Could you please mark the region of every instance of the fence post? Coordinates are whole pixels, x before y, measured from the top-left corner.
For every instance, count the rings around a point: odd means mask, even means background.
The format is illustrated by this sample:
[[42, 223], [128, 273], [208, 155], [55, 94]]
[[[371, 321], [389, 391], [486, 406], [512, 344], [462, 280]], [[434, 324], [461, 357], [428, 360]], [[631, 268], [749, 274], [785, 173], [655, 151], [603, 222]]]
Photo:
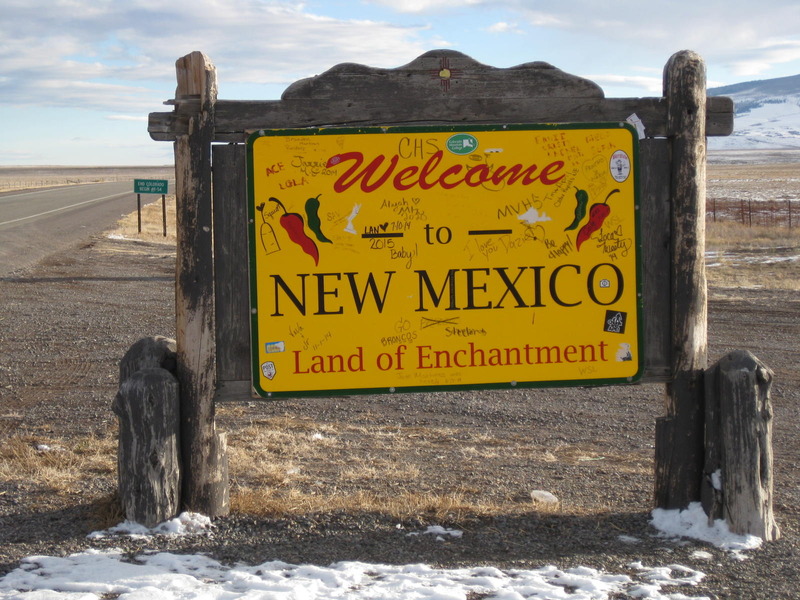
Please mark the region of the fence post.
[[177, 375], [180, 384], [181, 406], [181, 451], [183, 475], [182, 496], [185, 508], [211, 517], [227, 515], [229, 511], [229, 499], [225, 435], [216, 433], [214, 398], [216, 383], [214, 285], [212, 230], [211, 150], [214, 128], [214, 113], [217, 94], [216, 70], [208, 58], [200, 52], [194, 52], [177, 60], [176, 110], [188, 115], [188, 133], [178, 135], [175, 144], [177, 246], [176, 301]]
[[706, 140], [705, 135], [706, 107], [706, 81], [705, 64], [699, 55], [690, 51], [681, 51], [672, 56], [664, 69], [664, 95], [667, 101], [668, 129], [672, 146], [671, 194], [672, 198], [672, 270], [671, 275], [672, 305], [671, 309], [672, 353], [671, 381], [666, 385], [666, 416], [657, 420], [655, 446], [656, 464], [654, 500], [657, 507], [666, 509], [685, 508], [692, 502], [699, 501], [703, 464], [703, 374], [707, 364], [707, 297], [704, 255], [705, 245]]

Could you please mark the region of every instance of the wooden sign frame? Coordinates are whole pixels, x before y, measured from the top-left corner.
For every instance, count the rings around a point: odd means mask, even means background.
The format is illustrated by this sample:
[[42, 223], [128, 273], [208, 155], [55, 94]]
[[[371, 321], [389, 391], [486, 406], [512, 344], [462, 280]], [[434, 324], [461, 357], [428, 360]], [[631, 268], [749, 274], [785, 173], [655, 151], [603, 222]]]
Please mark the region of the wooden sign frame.
[[400, 126], [523, 123], [577, 123], [624, 122], [633, 116], [644, 127], [639, 146], [642, 291], [645, 320], [642, 381], [666, 383], [666, 415], [656, 422], [655, 504], [662, 508], [682, 508], [699, 498], [703, 480], [703, 380], [707, 362], [707, 305], [704, 254], [706, 135], [730, 135], [733, 129], [733, 103], [729, 97], [707, 97], [705, 63], [692, 51], [679, 51], [665, 64], [663, 96], [652, 98], [605, 98], [598, 84], [563, 72], [544, 62], [530, 62], [506, 69], [490, 67], [452, 50], [434, 50], [397, 69], [378, 69], [352, 64], [338, 65], [323, 74], [294, 83], [275, 101], [217, 100], [216, 69], [200, 51], [176, 61], [178, 83], [171, 113], [151, 113], [148, 130], [154, 140], [175, 142], [178, 241], [176, 287], [177, 373], [180, 384], [184, 505], [211, 516], [218, 514], [228, 485], [218, 468], [225, 449], [214, 423], [214, 401], [251, 397], [247, 240], [242, 233], [247, 227], [246, 140], [255, 130], [275, 128]]

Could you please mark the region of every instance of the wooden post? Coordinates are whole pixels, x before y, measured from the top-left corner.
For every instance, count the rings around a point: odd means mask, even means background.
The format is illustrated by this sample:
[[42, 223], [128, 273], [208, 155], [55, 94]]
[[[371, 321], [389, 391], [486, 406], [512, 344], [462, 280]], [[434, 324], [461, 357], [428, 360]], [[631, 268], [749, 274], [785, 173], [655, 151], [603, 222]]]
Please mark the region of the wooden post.
[[672, 304], [672, 376], [666, 391], [666, 416], [658, 420], [656, 426], [656, 458], [655, 503], [658, 508], [685, 508], [692, 502], [700, 500], [703, 459], [703, 374], [707, 364], [707, 298], [704, 253], [705, 249], [706, 111], [706, 83], [705, 66], [701, 57], [694, 52], [682, 51], [672, 56], [664, 70], [664, 93], [667, 103], [667, 118], [672, 147], [671, 193], [672, 201], [672, 265], [671, 282]]
[[118, 480], [119, 496], [127, 519], [150, 527], [176, 516], [180, 510], [181, 481], [179, 431], [179, 396], [178, 383], [175, 377], [175, 341], [168, 338], [158, 336], [141, 339], [131, 346], [119, 363], [119, 390], [111, 407], [119, 420], [118, 465]]
[[228, 514], [229, 506], [225, 437], [216, 433], [213, 400], [216, 384], [213, 253], [212, 234], [211, 146], [214, 130], [214, 114], [217, 92], [215, 68], [203, 53], [193, 52], [177, 61], [176, 111], [189, 117], [187, 133], [177, 136], [175, 144], [177, 243], [176, 307], [177, 375], [180, 383], [183, 484], [182, 495], [185, 508], [213, 517]]
[[130, 347], [120, 362], [119, 386], [138, 370], [149, 368], [162, 368], [174, 374], [176, 370], [176, 344], [175, 340], [161, 336], [141, 338]]
[[703, 506], [711, 521], [723, 517], [733, 533], [754, 535], [768, 542], [777, 539], [781, 533], [774, 519], [772, 507], [773, 478], [772, 473], [772, 409], [770, 393], [773, 372], [748, 351], [739, 350], [729, 353], [708, 371], [705, 378], [706, 400], [706, 454], [703, 490]]
[[174, 517], [180, 512], [181, 500], [181, 473], [179, 455], [179, 398], [178, 383], [173, 374], [163, 368], [145, 368], [135, 372], [122, 383], [113, 404], [113, 409], [119, 420], [118, 466], [119, 495], [127, 520], [151, 527]]

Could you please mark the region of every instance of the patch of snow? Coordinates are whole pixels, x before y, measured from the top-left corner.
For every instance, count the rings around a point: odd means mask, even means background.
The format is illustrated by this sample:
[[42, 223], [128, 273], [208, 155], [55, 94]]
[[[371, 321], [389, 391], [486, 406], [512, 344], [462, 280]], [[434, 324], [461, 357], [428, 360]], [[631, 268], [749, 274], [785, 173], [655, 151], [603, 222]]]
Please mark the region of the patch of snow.
[[769, 265], [783, 263], [788, 263], [800, 261], [800, 254], [789, 255], [785, 256], [751, 256], [736, 252], [707, 251], [705, 255], [707, 268], [719, 267], [725, 265], [730, 266], [734, 266], [746, 264], [760, 264]]
[[407, 534], [407, 536], [428, 535], [437, 535], [438, 537], [445, 536], [450, 536], [456, 538], [461, 538], [463, 535], [463, 531], [455, 529], [451, 529], [436, 525], [428, 526], [426, 530], [422, 532], [411, 532]]
[[211, 528], [211, 520], [207, 516], [190, 512], [185, 512], [172, 519], [164, 522], [153, 528], [148, 528], [143, 525], [130, 521], [126, 521], [107, 530], [91, 532], [87, 537], [91, 539], [97, 539], [119, 535], [135, 537], [145, 537], [155, 535], [168, 535], [172, 536], [193, 535], [208, 532]]
[[678, 538], [689, 538], [710, 543], [724, 550], [731, 551], [751, 550], [760, 547], [763, 541], [761, 538], [751, 535], [740, 535], [732, 533], [724, 520], [718, 519], [710, 524], [708, 518], [699, 502], [694, 502], [685, 510], [673, 510], [657, 509], [653, 510], [651, 524], [658, 529], [663, 537]]
[[714, 473], [711, 474], [711, 481], [713, 489], [720, 491], [722, 490], [722, 476], [721, 469], [717, 469]]
[[[249, 600], [257, 598], [297, 598], [365, 600], [377, 598], [388, 600], [423, 598], [430, 600], [454, 600], [472, 596], [499, 598], [538, 598], [542, 600], [609, 600], [620, 596], [661, 600], [701, 600], [665, 588], [696, 586], [705, 577], [704, 573], [682, 565], [646, 566], [639, 561], [627, 565], [637, 575], [615, 574], [587, 567], [564, 569], [551, 565], [533, 569], [502, 569], [487, 567], [440, 569], [424, 564], [393, 565], [339, 562], [327, 566], [295, 565], [275, 560], [254, 566], [241, 565], [226, 566], [206, 556], [165, 553], [143, 553], [129, 560], [121, 550], [91, 550], [64, 557], [32, 556], [22, 560], [19, 568], [0, 578], [0, 599], [29, 600], [98, 600], [111, 597], [127, 600], [155, 599], [160, 600]], [[757, 537], [732, 535], [722, 520], [711, 525], [698, 502], [685, 511], [654, 510], [651, 524], [668, 537], [687, 537], [705, 541], [727, 550], [739, 551], [758, 547], [762, 541]], [[211, 520], [193, 513], [185, 513], [151, 530], [127, 522], [97, 534], [101, 537], [112, 535], [184, 535], [208, 531]], [[463, 531], [436, 525], [410, 535], [428, 534], [461, 538]], [[697, 551], [691, 556], [697, 559], [713, 559], [709, 552]], [[636, 543], [637, 538], [619, 536], [625, 543]]]
[[23, 560], [21, 567], [0, 579], [0, 597], [24, 600], [98, 600], [104, 597], [115, 597], [124, 600], [156, 599], [161, 600], [247, 600], [259, 598], [297, 598], [365, 600], [369, 599], [398, 600], [421, 598], [432, 600], [455, 600], [471, 596], [499, 598], [538, 598], [544, 600], [606, 600], [623, 595], [666, 600], [681, 597], [672, 593], [662, 593], [663, 586], [693, 586], [705, 576], [701, 573], [682, 566], [656, 567], [635, 566], [640, 573], [640, 582], [624, 574], [613, 574], [586, 567], [560, 569], [552, 565], [530, 570], [484, 567], [439, 569], [423, 564], [395, 565], [339, 562], [326, 567], [270, 561], [256, 566], [237, 565], [228, 567], [206, 556], [159, 553], [138, 555], [131, 563], [117, 550], [91, 550], [65, 557], [32, 556]]

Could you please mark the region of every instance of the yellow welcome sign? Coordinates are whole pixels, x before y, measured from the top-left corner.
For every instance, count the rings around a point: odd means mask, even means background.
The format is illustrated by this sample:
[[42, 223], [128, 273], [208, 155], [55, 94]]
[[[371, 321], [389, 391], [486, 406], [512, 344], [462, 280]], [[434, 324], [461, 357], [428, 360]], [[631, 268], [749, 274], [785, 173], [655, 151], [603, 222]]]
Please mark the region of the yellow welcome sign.
[[637, 185], [637, 136], [632, 126], [617, 124], [273, 130], [258, 131], [248, 140], [253, 387], [262, 396], [410, 391], [433, 387], [460, 388], [617, 383], [637, 380], [642, 368]]

